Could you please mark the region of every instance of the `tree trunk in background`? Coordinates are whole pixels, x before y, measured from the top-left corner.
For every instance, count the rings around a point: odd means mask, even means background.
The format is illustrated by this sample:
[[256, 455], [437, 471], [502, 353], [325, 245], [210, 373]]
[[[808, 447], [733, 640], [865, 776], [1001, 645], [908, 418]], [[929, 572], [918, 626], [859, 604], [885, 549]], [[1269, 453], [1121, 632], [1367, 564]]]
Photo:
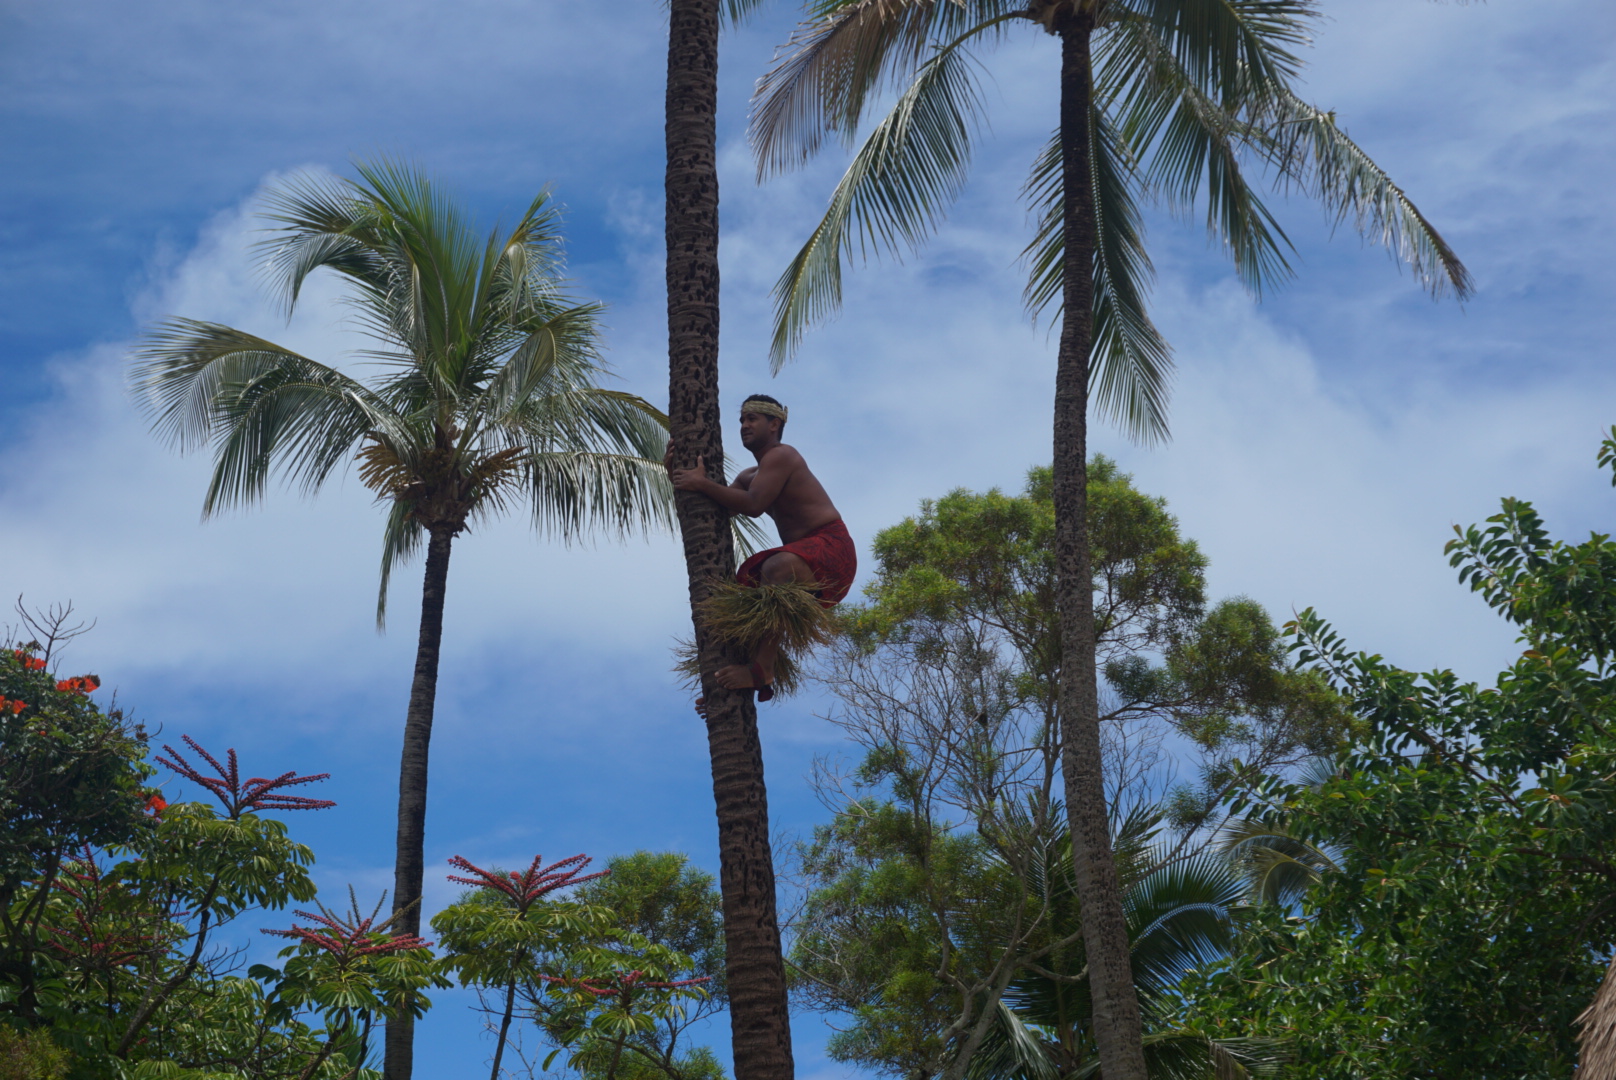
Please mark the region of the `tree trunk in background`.
[[[394, 933], [418, 935], [421, 919], [420, 904], [424, 866], [424, 827], [426, 808], [429, 745], [433, 720], [443, 624], [446, 583], [454, 532], [450, 528], [431, 531], [428, 545], [417, 656], [407, 712], [400, 770], [393, 913], [406, 909], [393, 926]], [[413, 1017], [405, 1016], [388, 1023], [385, 1030], [384, 1080], [411, 1080], [413, 1068]]]
[[[718, 391], [719, 293], [716, 127], [719, 0], [671, 0], [666, 107], [666, 241], [670, 377], [669, 408], [675, 463], [688, 468], [702, 454], [710, 477], [722, 481], [723, 459]], [[735, 1080], [789, 1080], [793, 1073], [786, 991], [779, 933], [761, 749], [751, 694], [723, 690], [707, 675], [727, 660], [697, 623], [695, 633], [700, 656], [718, 824], [728, 988]], [[706, 598], [712, 582], [732, 577], [736, 566], [728, 516], [714, 501], [693, 493], [678, 493], [678, 512], [693, 606]]]
[[1054, 429], [1054, 491], [1059, 608], [1062, 646], [1060, 692], [1061, 753], [1071, 833], [1075, 883], [1080, 901], [1092, 999], [1094, 1032], [1104, 1080], [1146, 1080], [1140, 1014], [1132, 978], [1129, 943], [1110, 837], [1101, 761], [1091, 560], [1087, 523], [1086, 418], [1091, 361], [1095, 211], [1090, 157], [1091, 57], [1092, 14], [1068, 13], [1055, 28], [1062, 41], [1060, 121], [1064, 160], [1064, 310], [1058, 357]]

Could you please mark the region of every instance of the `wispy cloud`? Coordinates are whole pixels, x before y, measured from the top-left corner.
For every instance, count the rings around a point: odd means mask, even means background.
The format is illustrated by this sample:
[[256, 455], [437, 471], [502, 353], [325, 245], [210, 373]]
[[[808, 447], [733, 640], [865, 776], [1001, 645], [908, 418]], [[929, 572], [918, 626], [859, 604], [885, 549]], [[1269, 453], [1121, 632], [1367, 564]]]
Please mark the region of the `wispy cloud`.
[[[263, 10], [184, 2], [143, 13], [100, 1], [6, 9], [0, 119], [36, 151], [0, 182], [8, 209], [0, 331], [29, 344], [3, 359], [13, 420], [0, 434], [0, 586], [39, 602], [72, 598], [101, 624], [78, 652], [153, 719], [302, 768], [332, 769], [340, 809], [297, 826], [325, 852], [325, 880], [385, 884], [395, 746], [413, 643], [415, 570], [397, 576], [389, 634], [371, 629], [381, 515], [351, 477], [313, 500], [273, 489], [261, 507], [200, 523], [207, 460], [178, 458], [152, 438], [124, 388], [129, 328], [166, 313], [230, 322], [325, 359], [357, 346], [331, 285], [318, 286], [288, 325], [259, 285], [252, 262], [254, 185], [306, 163], [339, 168], [350, 152], [397, 150], [447, 178], [491, 217], [552, 179], [568, 205], [578, 288], [611, 301], [612, 357], [628, 388], [659, 400], [665, 392], [660, 205], [661, 14], [652, 0], [617, 6], [482, 0], [456, 6], [300, 0]], [[1281, 208], [1302, 250], [1299, 280], [1258, 306], [1238, 290], [1196, 223], [1152, 218], [1159, 321], [1179, 352], [1171, 445], [1146, 452], [1099, 428], [1094, 448], [1118, 457], [1210, 553], [1214, 592], [1251, 594], [1278, 616], [1315, 605], [1358, 645], [1402, 664], [1486, 676], [1511, 655], [1510, 632], [1457, 585], [1439, 552], [1452, 524], [1482, 520], [1505, 493], [1536, 500], [1559, 534], [1608, 527], [1610, 486], [1591, 466], [1601, 429], [1616, 419], [1608, 179], [1616, 165], [1616, 68], [1594, 27], [1610, 25], [1605, 0], [1493, 0], [1484, 6], [1360, 0], [1329, 6], [1310, 87], [1417, 197], [1475, 270], [1482, 288], [1470, 306], [1433, 305], [1377, 251], [1338, 235], [1301, 199]], [[766, 369], [770, 286], [821, 208], [840, 165], [834, 158], [758, 189], [741, 141], [744, 93], [791, 22], [782, 8], [726, 46], [723, 142], [725, 401], [764, 387], [793, 406], [792, 433], [862, 541], [953, 486], [1014, 488], [1049, 452], [1053, 341], [1024, 318], [1016, 258], [1028, 231], [1014, 192], [1054, 118], [1052, 49], [1031, 33], [1006, 48], [994, 69], [993, 129], [972, 187], [923, 254], [855, 269], [843, 315], [808, 338], [802, 357], [772, 383]], [[461, 540], [451, 573], [429, 860], [679, 847], [714, 862], [704, 740], [668, 670], [667, 643], [685, 624], [683, 565], [672, 541], [559, 549], [512, 518]], [[821, 814], [798, 778], [835, 736], [802, 700], [764, 713], [776, 825], [800, 829]]]

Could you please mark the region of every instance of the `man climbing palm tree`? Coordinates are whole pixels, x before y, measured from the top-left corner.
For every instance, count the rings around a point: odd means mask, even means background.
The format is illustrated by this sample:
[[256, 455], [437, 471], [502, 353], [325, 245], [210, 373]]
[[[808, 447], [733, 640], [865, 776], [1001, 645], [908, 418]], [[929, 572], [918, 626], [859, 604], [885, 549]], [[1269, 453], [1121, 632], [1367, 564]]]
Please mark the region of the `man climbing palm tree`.
[[[783, 545], [752, 554], [738, 570], [737, 581], [749, 587], [798, 583], [813, 589], [824, 608], [833, 607], [847, 595], [857, 570], [856, 548], [836, 508], [798, 450], [780, 441], [789, 412], [773, 396], [754, 394], [741, 407], [740, 433], [743, 446], [755, 456], [758, 465], [742, 470], [728, 486], [707, 478], [701, 457], [693, 469], [669, 469], [674, 489], [703, 494], [730, 512], [756, 517], [767, 513], [775, 522]], [[713, 677], [728, 690], [756, 689], [759, 702], [773, 698], [775, 667], [780, 642], [777, 636], [765, 637], [747, 663], [718, 667]], [[705, 716], [704, 700], [697, 700], [697, 711]]]

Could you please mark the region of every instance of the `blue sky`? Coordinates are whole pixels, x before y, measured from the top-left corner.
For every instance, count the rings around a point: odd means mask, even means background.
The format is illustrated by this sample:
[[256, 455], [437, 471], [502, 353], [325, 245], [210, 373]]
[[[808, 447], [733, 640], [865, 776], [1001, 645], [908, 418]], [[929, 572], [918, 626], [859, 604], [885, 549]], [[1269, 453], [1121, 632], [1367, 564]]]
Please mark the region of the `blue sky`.
[[[253, 274], [254, 192], [297, 168], [343, 170], [352, 156], [387, 152], [416, 162], [464, 196], [490, 224], [549, 183], [564, 206], [578, 291], [610, 303], [611, 359], [630, 389], [665, 398], [660, 251], [662, 17], [655, 2], [284, 0], [256, 5], [82, 2], [0, 5], [0, 374], [0, 595], [73, 602], [100, 622], [67, 663], [97, 670], [141, 718], [216, 749], [235, 745], [253, 771], [328, 771], [337, 809], [292, 822], [318, 852], [321, 883], [377, 892], [389, 883], [393, 780], [411, 656], [415, 570], [396, 579], [392, 633], [371, 630], [381, 517], [351, 477], [311, 501], [276, 490], [260, 509], [199, 523], [206, 462], [176, 457], [149, 437], [122, 384], [130, 337], [166, 313], [232, 323], [325, 358], [356, 347], [329, 290], [316, 288], [290, 326], [276, 315]], [[1452, 525], [1482, 520], [1505, 493], [1535, 500], [1561, 535], [1610, 530], [1610, 484], [1592, 468], [1597, 441], [1616, 416], [1610, 178], [1616, 171], [1616, 14], [1606, 0], [1326, 0], [1306, 87], [1399, 180], [1456, 247], [1479, 282], [1470, 304], [1432, 303], [1388, 258], [1296, 197], [1276, 204], [1298, 247], [1298, 280], [1255, 304], [1194, 222], [1151, 215], [1156, 317], [1178, 351], [1172, 443], [1148, 451], [1098, 428], [1094, 448], [1118, 457], [1146, 490], [1163, 495], [1211, 557], [1214, 593], [1253, 595], [1278, 616], [1314, 605], [1359, 644], [1408, 667], [1448, 666], [1480, 678], [1510, 658], [1511, 635], [1455, 584], [1440, 551]], [[1028, 234], [1015, 194], [1032, 154], [1054, 122], [1054, 46], [1031, 32], [1012, 38], [990, 62], [990, 124], [970, 188], [922, 255], [856, 270], [842, 316], [809, 338], [801, 359], [772, 381], [766, 367], [768, 288], [815, 218], [843, 159], [755, 187], [742, 135], [747, 94], [794, 20], [777, 4], [724, 43], [722, 131], [725, 397], [764, 388], [793, 406], [792, 432], [862, 541], [950, 487], [1012, 486], [1048, 453], [1053, 341], [1022, 314], [1016, 257]], [[515, 519], [465, 538], [452, 566], [428, 839], [429, 866], [460, 853], [481, 864], [653, 847], [716, 863], [703, 735], [667, 668], [683, 619], [683, 571], [672, 541], [565, 549], [542, 545]], [[799, 833], [825, 817], [803, 778], [814, 756], [841, 752], [820, 702], [798, 698], [763, 713], [774, 827]], [[421, 1030], [434, 1076], [485, 1053], [452, 995]], [[798, 1034], [805, 1078], [845, 1075], [819, 1053], [826, 1029], [804, 1016]]]

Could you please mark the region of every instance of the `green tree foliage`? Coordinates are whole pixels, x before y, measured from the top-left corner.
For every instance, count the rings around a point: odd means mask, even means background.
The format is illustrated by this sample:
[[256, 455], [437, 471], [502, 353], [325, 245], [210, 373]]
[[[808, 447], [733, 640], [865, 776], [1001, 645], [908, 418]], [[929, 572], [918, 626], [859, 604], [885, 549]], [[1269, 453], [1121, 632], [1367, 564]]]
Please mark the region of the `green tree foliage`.
[[[1447, 670], [1415, 675], [1372, 654], [1351, 652], [1316, 614], [1306, 611], [1293, 626], [1298, 654], [1330, 677], [1370, 728], [1321, 784], [1264, 782], [1243, 798], [1253, 819], [1338, 853], [1337, 863], [1295, 910], [1270, 905], [1253, 919], [1239, 954], [1190, 988], [1193, 1008], [1217, 1015], [1226, 1031], [1295, 1034], [1301, 1075], [1332, 1080], [1393, 1076], [1454, 1076], [1531, 1079], [1568, 1076], [1576, 1059], [1574, 1019], [1591, 998], [1616, 935], [1616, 665], [1616, 544], [1600, 533], [1579, 544], [1553, 540], [1530, 503], [1508, 498], [1487, 525], [1460, 530], [1447, 549], [1462, 578], [1495, 612], [1519, 627], [1523, 654], [1489, 686], [1462, 682]], [[1616, 457], [1616, 431], [1601, 462]]]
[[47, 908], [64, 862], [86, 847], [132, 843], [153, 826], [144, 812], [147, 798], [146, 780], [153, 770], [144, 764], [144, 732], [117, 711], [104, 712], [89, 699], [99, 680], [93, 675], [64, 680], [51, 673], [35, 642], [21, 648], [0, 648], [0, 984], [9, 998], [7, 1008], [30, 1020], [37, 1014], [37, 963]]
[[[543, 1069], [564, 1053], [569, 1066], [591, 1080], [721, 1080], [723, 1069], [707, 1046], [689, 1046], [687, 1029], [725, 1007], [721, 902], [712, 876], [690, 867], [683, 854], [640, 852], [611, 859], [606, 872], [576, 877], [586, 859], [578, 856], [539, 871], [537, 860], [526, 875], [481, 870], [459, 859], [456, 865], [477, 876], [451, 879], [478, 886], [432, 920], [460, 982], [486, 992], [484, 1009], [498, 1018], [494, 1074], [497, 1080], [500, 1055], [508, 1045], [520, 1052], [520, 1032], [512, 1032], [512, 1019], [518, 1015], [536, 1024], [542, 1041], [551, 1048]], [[549, 895], [576, 882], [580, 887], [567, 899]]]
[[0, 1025], [0, 1080], [64, 1080], [70, 1067], [70, 1060], [67, 1054], [52, 1041], [48, 1033], [43, 1031], [21, 1032]]
[[[820, 791], [840, 805], [835, 819], [798, 850], [806, 892], [792, 954], [798, 993], [814, 1006], [846, 1017], [831, 1045], [833, 1056], [906, 1077], [961, 1076], [978, 1058], [1020, 1045], [1051, 1067], [1068, 1071], [1091, 1059], [1082, 1003], [1070, 1000], [1058, 1016], [1039, 1011], [1035, 974], [1068, 986], [1086, 970], [1058, 789], [1059, 622], [1055, 609], [1051, 474], [1039, 468], [1020, 496], [955, 491], [878, 535], [876, 576], [865, 604], [842, 615], [845, 633], [830, 651], [822, 676], [842, 702], [834, 717], [864, 754], [852, 773], [821, 772]], [[1156, 815], [1137, 802], [1162, 769], [1159, 740], [1185, 737], [1201, 754], [1202, 783], [1180, 796], [1197, 822], [1220, 790], [1255, 767], [1274, 770], [1340, 742], [1351, 719], [1319, 676], [1292, 668], [1268, 617], [1251, 601], [1205, 602], [1205, 557], [1181, 533], [1162, 500], [1142, 494], [1109, 460], [1098, 459], [1090, 475], [1091, 533], [1099, 539], [1093, 584], [1111, 693], [1105, 719], [1110, 787], [1128, 789], [1137, 806], [1118, 838], [1129, 930], [1138, 949], [1153, 939], [1151, 909], [1172, 924], [1175, 905], [1220, 913], [1230, 897], [1207, 883], [1221, 871], [1193, 854], [1189, 833], [1153, 847]], [[1172, 979], [1141, 985], [1153, 1039], [1184, 1028], [1159, 1008]], [[1187, 945], [1177, 965], [1207, 958], [1219, 931]], [[1005, 1041], [1006, 1008], [1027, 1002], [1021, 1037]]]
[[260, 965], [245, 978], [231, 966], [237, 951], [220, 944], [218, 931], [248, 914], [313, 900], [312, 853], [267, 811], [321, 808], [331, 803], [284, 792], [322, 777], [243, 778], [233, 751], [221, 763], [188, 739], [190, 757], [167, 746], [157, 760], [197, 786], [208, 801], [168, 803], [149, 783], [145, 730], [93, 704], [96, 676], [59, 677], [30, 643], [0, 651], [0, 796], [8, 804], [0, 828], [5, 874], [0, 913], [0, 1057], [23, 1076], [90, 1080], [315, 1080], [368, 1075], [364, 1031], [377, 1020], [397, 1013], [401, 994], [414, 993], [418, 1011], [429, 1003], [418, 991], [441, 981], [429, 956], [398, 957], [399, 943], [378, 929], [350, 927], [337, 956], [325, 943], [304, 939], [282, 971]]
[[[1116, 782], [1145, 762], [1129, 756], [1128, 741], [1161, 722], [1201, 751], [1201, 787], [1179, 791], [1176, 801], [1184, 817], [1199, 821], [1238, 774], [1276, 769], [1337, 746], [1353, 720], [1319, 674], [1291, 666], [1281, 635], [1260, 605], [1241, 596], [1208, 605], [1205, 594], [1206, 559], [1194, 541], [1182, 536], [1163, 499], [1140, 492], [1112, 460], [1097, 455], [1089, 470], [1089, 529], [1092, 536], [1098, 659], [1111, 692], [1101, 719], [1113, 734], [1113, 775]], [[875, 540], [876, 579], [866, 592], [871, 602], [845, 616], [849, 645], [833, 664], [833, 682], [856, 708], [861, 703], [850, 675], [889, 663], [957, 671], [969, 701], [990, 728], [1011, 714], [1029, 710], [1038, 716], [1040, 733], [1056, 722], [1062, 649], [1055, 597], [1054, 516], [1051, 470], [1033, 469], [1021, 496], [957, 491], [923, 506], [919, 515], [881, 532]]]

